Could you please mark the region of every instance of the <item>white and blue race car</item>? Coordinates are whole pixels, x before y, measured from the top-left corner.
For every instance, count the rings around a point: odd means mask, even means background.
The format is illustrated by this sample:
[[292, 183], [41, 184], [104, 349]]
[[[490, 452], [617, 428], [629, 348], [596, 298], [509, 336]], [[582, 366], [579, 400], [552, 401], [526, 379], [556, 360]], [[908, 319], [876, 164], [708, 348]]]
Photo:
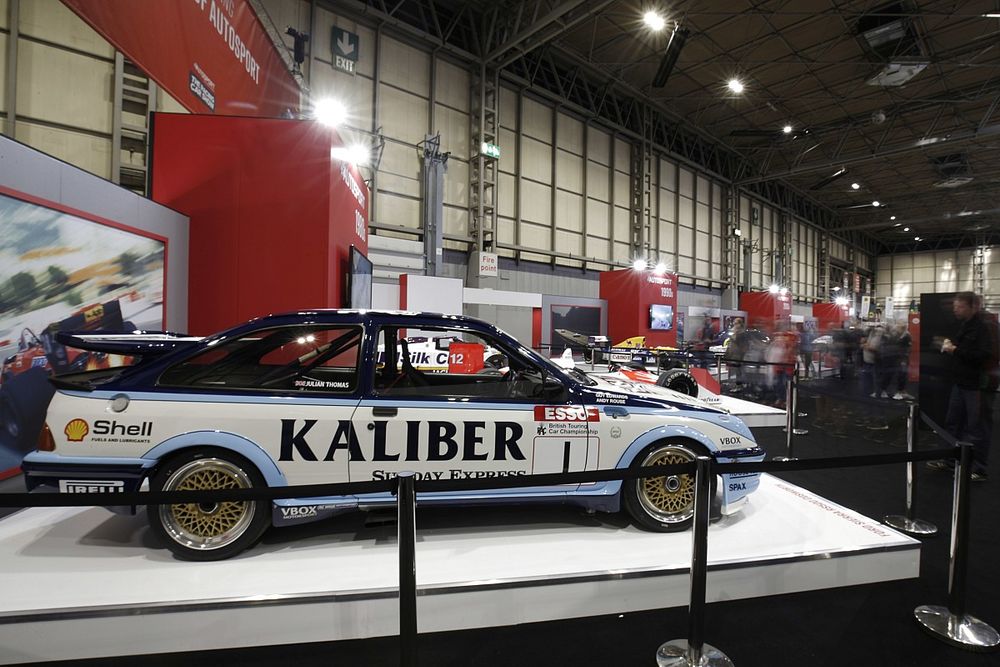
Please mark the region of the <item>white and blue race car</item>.
[[[264, 317], [205, 339], [167, 335], [61, 336], [68, 345], [141, 358], [134, 366], [81, 373], [54, 379], [58, 389], [49, 406], [38, 450], [25, 457], [23, 468], [30, 491], [123, 493], [138, 490], [146, 479], [151, 490], [203, 490], [385, 480], [410, 470], [420, 479], [478, 479], [682, 463], [706, 453], [720, 462], [760, 462], [765, 455], [742, 420], [680, 393], [647, 384], [626, 388], [560, 368], [491, 325], [467, 317], [396, 312], [315, 310]], [[146, 513], [153, 532], [181, 559], [214, 560], [232, 556], [253, 545], [270, 525], [297, 524], [349, 510], [391, 506], [396, 500], [389, 492], [369, 495], [149, 506]], [[420, 505], [504, 502], [560, 502], [615, 513], [623, 506], [640, 527], [656, 531], [684, 530], [693, 520], [694, 483], [689, 474], [610, 482], [418, 494]], [[725, 515], [736, 511], [760, 482], [757, 472], [718, 476], [715, 508]], [[422, 337], [447, 355], [447, 364], [428, 372], [415, 365], [409, 341]]]

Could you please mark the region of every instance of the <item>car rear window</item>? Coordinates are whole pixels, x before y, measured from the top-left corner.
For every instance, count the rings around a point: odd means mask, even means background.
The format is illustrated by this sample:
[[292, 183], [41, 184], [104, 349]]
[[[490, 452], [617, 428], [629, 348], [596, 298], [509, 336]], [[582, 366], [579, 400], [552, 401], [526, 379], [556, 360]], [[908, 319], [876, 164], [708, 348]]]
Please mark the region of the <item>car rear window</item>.
[[263, 329], [223, 341], [167, 369], [160, 377], [159, 384], [167, 386], [293, 392], [352, 393], [357, 389], [359, 352], [363, 329], [357, 326], [321, 326], [311, 325]]

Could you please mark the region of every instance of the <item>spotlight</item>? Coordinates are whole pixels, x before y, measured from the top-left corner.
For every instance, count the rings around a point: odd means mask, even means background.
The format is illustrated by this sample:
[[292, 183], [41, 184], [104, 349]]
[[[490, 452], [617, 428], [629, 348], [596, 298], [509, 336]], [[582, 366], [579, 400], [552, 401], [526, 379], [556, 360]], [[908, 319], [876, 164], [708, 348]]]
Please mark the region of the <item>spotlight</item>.
[[835, 286], [837, 287], [833, 287], [833, 291], [838, 291], [842, 288], [839, 286]]
[[908, 227], [904, 227], [903, 231], [905, 232], [909, 232], [910, 230], [910, 228]]
[[338, 161], [345, 162], [358, 166], [363, 166], [369, 164], [370, 158], [370, 151], [368, 147], [362, 144], [355, 144], [348, 147], [341, 146], [331, 148], [331, 158]]
[[871, 204], [872, 204], [873, 207], [878, 207], [880, 206], [880, 202], [877, 200], [873, 200]]
[[789, 291], [788, 288], [784, 287], [782, 287], [779, 292], [782, 295], [787, 295]]
[[330, 98], [324, 98], [314, 102], [313, 113], [314, 118], [321, 123], [332, 127], [336, 127], [343, 123], [347, 117], [347, 110], [343, 103], [338, 100]]
[[785, 134], [789, 134], [791, 133], [793, 129], [791, 125], [786, 124], [782, 129], [783, 133]]
[[892, 221], [896, 220], [896, 216], [895, 215], [891, 215], [893, 216], [890, 216], [890, 220]]
[[654, 11], [647, 11], [644, 15], [643, 19], [645, 24], [654, 31], [661, 31], [665, 26], [665, 19], [656, 12]]
[[645, 271], [648, 267], [648, 262], [644, 259], [639, 259], [634, 260], [633, 265], [633, 269], [637, 271]]
[[856, 182], [855, 182], [851, 184], [851, 188], [855, 190], [856, 190], [860, 189], [860, 185]]
[[733, 92], [738, 94], [743, 92], [744, 86], [738, 79], [734, 78], [728, 81], [728, 88]]
[[921, 241], [921, 237], [917, 236], [913, 238], [915, 239], [913, 240], [917, 241]]
[[776, 284], [771, 284], [768, 289], [769, 293], [775, 294], [779, 293], [780, 287]]
[[654, 273], [657, 275], [662, 275], [666, 273], [666, 265], [662, 262], [656, 264], [654, 268]]
[[848, 305], [849, 301], [848, 297], [844, 297], [840, 296], [842, 297], [836, 297], [835, 302], [837, 305], [842, 306]]

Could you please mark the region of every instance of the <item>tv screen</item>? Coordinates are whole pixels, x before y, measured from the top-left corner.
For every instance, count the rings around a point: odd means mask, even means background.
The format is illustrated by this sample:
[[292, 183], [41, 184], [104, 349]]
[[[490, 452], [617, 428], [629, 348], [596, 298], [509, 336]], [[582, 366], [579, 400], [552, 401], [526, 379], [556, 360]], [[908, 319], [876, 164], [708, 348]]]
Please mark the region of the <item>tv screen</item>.
[[362, 252], [352, 245], [350, 249], [350, 261], [348, 279], [348, 307], [358, 309], [372, 309], [372, 279], [373, 267], [372, 263]]
[[652, 330], [669, 330], [673, 328], [673, 309], [671, 305], [653, 304], [650, 307], [650, 324], [649, 328]]

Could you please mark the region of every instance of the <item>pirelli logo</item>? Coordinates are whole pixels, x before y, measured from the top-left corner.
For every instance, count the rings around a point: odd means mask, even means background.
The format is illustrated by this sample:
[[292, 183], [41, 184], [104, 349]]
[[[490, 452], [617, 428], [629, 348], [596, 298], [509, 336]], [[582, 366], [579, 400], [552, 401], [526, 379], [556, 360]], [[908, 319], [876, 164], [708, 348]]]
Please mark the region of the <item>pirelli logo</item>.
[[124, 493], [124, 481], [116, 480], [60, 480], [59, 485], [59, 489], [61, 493]]

